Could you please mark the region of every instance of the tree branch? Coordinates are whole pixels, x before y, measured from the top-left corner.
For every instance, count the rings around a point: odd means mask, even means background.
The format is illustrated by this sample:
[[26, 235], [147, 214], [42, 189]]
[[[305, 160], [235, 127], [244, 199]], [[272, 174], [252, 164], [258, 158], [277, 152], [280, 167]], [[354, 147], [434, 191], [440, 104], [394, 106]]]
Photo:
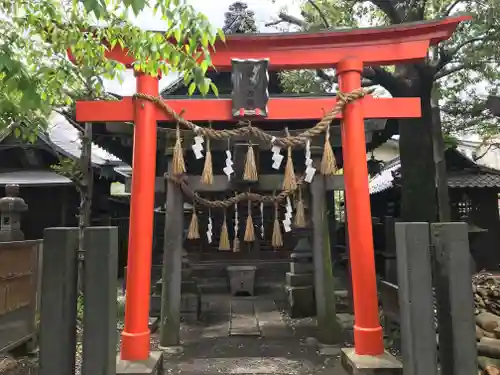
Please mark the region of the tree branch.
[[398, 24], [402, 22], [403, 20], [401, 16], [398, 12], [392, 0], [371, 0], [372, 3], [384, 13], [388, 16], [389, 20], [394, 24]]
[[434, 76], [434, 80], [436, 80], [440, 79], [464, 69], [475, 69], [480, 67], [484, 64], [482, 63], [470, 64], [462, 63], [464, 64], [459, 64], [453, 67], [446, 69], [442, 69], [436, 72]]
[[299, 18], [290, 15], [285, 13], [286, 12], [281, 12], [278, 14], [279, 20], [271, 22], [265, 25], [267, 26], [271, 26], [274, 24], [276, 25], [282, 22], [286, 22], [292, 25], [298, 26], [301, 27], [307, 27], [307, 23]]
[[446, 8], [442, 16], [445, 17], [449, 16], [453, 10], [462, 0], [455, 0]]
[[308, 2], [317, 12], [322, 20], [325, 27], [326, 28], [330, 28], [330, 25], [326, 16], [317, 4], [312, 0], [308, 0]]
[[72, 116], [69, 112], [62, 109], [55, 108], [54, 111], [64, 116], [67, 121], [71, 123], [71, 125], [75, 127], [79, 132], [83, 133], [84, 131], [84, 129], [79, 123], [74, 120], [73, 120]]
[[442, 71], [440, 70], [444, 68], [444, 66], [451, 62], [456, 55], [463, 48], [471, 44], [479, 42], [485, 42], [489, 37], [484, 35], [468, 39], [457, 45], [452, 49], [447, 50], [443, 47], [440, 47], [440, 51], [439, 53], [440, 57], [438, 62], [436, 66], [436, 72]]
[[490, 143], [492, 144], [489, 144], [485, 151], [479, 156], [473, 157], [473, 160], [477, 162], [478, 161], [481, 159], [494, 147], [498, 148], [498, 144], [494, 143]]
[[[390, 92], [393, 95], [397, 95], [404, 90], [404, 82], [400, 81], [393, 74], [388, 72], [380, 66], [365, 67], [362, 73], [363, 78], [362, 85], [364, 87], [376, 85], [380, 85]], [[280, 22], [274, 21], [268, 24], [278, 24], [282, 22], [286, 22], [306, 29], [309, 25], [305, 21], [289, 15], [281, 11], [278, 16], [280, 18]], [[338, 78], [330, 76], [324, 70], [316, 70], [317, 76], [321, 79], [325, 80], [330, 83], [338, 83]], [[378, 0], [376, 1], [385, 2], [389, 0]], [[395, 11], [395, 9], [392, 3], [390, 5]]]

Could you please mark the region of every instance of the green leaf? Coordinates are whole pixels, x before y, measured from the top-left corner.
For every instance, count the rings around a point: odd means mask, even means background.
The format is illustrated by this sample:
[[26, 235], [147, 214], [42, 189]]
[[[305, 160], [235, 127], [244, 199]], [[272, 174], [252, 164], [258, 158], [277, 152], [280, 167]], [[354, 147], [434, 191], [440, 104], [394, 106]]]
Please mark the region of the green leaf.
[[217, 87], [212, 81], [210, 84], [210, 88], [211, 88], [214, 94], [214, 95], [218, 97], [219, 96], [219, 92]]
[[205, 78], [200, 84], [199, 87], [201, 93], [204, 97], [208, 92], [210, 87], [210, 80]]
[[189, 96], [193, 95], [193, 94], [196, 89], [196, 85], [193, 81], [189, 86], [188, 93]]
[[201, 40], [202, 44], [202, 45], [204, 48], [208, 48], [209, 40], [209, 36], [205, 33], [203, 33], [202, 36]]
[[182, 29], [178, 28], [174, 30], [174, 36], [177, 42], [180, 43], [181, 41], [181, 30]]
[[204, 75], [208, 69], [209, 66], [207, 61], [205, 60], [204, 60], [200, 63], [200, 67], [203, 73]]
[[225, 42], [226, 38], [225, 37], [224, 31], [221, 29], [217, 29], [217, 34], [222, 41]]

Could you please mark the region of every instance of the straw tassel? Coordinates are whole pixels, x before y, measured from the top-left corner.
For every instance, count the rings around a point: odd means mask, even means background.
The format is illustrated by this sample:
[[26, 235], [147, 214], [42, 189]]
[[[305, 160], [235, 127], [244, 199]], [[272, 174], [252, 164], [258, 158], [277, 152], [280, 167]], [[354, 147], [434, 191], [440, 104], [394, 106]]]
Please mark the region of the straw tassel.
[[221, 230], [219, 245], [219, 250], [222, 251], [230, 251], [231, 249], [229, 239], [228, 229], [227, 224], [226, 213], [224, 213], [224, 217], [222, 225]]
[[320, 170], [323, 175], [327, 176], [335, 174], [336, 170], [336, 162], [332, 147], [330, 141], [330, 130], [329, 125], [325, 133], [325, 140], [323, 154], [321, 162]]
[[245, 165], [244, 169], [243, 180], [255, 182], [258, 181], [257, 167], [256, 164], [254, 151], [251, 143], [249, 143], [249, 145], [246, 157]]
[[283, 183], [282, 190], [289, 191], [293, 191], [297, 189], [297, 183], [294, 168], [292, 156], [292, 148], [288, 146], [288, 153], [286, 165], [285, 170], [284, 179]]
[[184, 160], [181, 137], [180, 133], [179, 124], [177, 124], [176, 133], [176, 140], [173, 152], [173, 158], [172, 173], [175, 177], [186, 173], [186, 169]]
[[279, 222], [278, 211], [278, 203], [275, 203], [275, 210], [274, 217], [275, 215], [274, 221], [272, 239], [272, 245], [275, 249], [279, 248], [283, 246], [283, 241], [280, 224]]
[[305, 210], [304, 203], [302, 195], [302, 190], [303, 189], [299, 188], [298, 193], [298, 200], [296, 204], [296, 212], [295, 216], [294, 225], [297, 228], [302, 228], [306, 227], [305, 216]]
[[207, 140], [206, 147], [207, 147], [206, 151], [204, 167], [201, 178], [201, 183], [205, 185], [212, 185], [213, 183], [213, 171], [212, 156], [210, 146], [210, 140], [208, 137]]
[[197, 216], [195, 207], [193, 205], [193, 210], [190, 224], [188, 230], [187, 239], [192, 240], [198, 239], [200, 238], [199, 229], [198, 217]]
[[246, 224], [244, 239], [245, 242], [253, 242], [255, 239], [255, 235], [253, 221], [252, 217], [251, 206], [252, 203], [249, 199], [248, 204], [248, 214]]

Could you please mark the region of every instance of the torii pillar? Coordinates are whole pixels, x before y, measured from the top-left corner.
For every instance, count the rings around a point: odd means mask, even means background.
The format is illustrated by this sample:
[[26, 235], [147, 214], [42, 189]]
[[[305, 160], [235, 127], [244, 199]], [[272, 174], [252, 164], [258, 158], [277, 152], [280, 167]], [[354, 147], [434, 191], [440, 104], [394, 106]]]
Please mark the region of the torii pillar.
[[[218, 44], [211, 55], [214, 66], [220, 71], [231, 71], [233, 59], [254, 59], [269, 58], [270, 70], [337, 68], [341, 91], [348, 92], [361, 88], [361, 72], [364, 65], [396, 65], [425, 59], [429, 47], [449, 38], [460, 22], [472, 19], [466, 15], [425, 22], [409, 23], [386, 27], [310, 33], [261, 34], [251, 35], [237, 34], [228, 36], [225, 43]], [[76, 120], [80, 122], [135, 122], [134, 137], [132, 186], [128, 259], [126, 312], [121, 355], [122, 360], [142, 361], [149, 357], [148, 309], [149, 304], [156, 146], [156, 122], [173, 120], [151, 103], [127, 97], [117, 101], [76, 102]], [[364, 118], [403, 118], [420, 117], [420, 98], [374, 98], [369, 96], [347, 105], [338, 118], [343, 118], [342, 141], [344, 159], [345, 189], [349, 222], [348, 230], [350, 249], [355, 321], [354, 332], [356, 356], [378, 356], [384, 353], [381, 327], [379, 322], [366, 153]], [[328, 97], [305, 97], [301, 98], [269, 98], [267, 120], [318, 120], [323, 117], [323, 109], [335, 106], [335, 99]], [[230, 99], [176, 99], [166, 101], [175, 112], [184, 111], [184, 118], [195, 122], [222, 121], [234, 121]], [[157, 78], [139, 75], [137, 79], [137, 91], [156, 96], [158, 92]], [[132, 67], [135, 59], [127, 50], [117, 46], [107, 52], [107, 57]]]
[[[130, 213], [126, 289], [125, 320], [122, 334], [121, 355], [122, 359], [133, 360], [147, 359], [149, 355], [150, 344], [149, 315], [151, 267], [152, 261], [154, 199], [155, 193], [157, 138], [156, 109], [153, 102], [138, 99], [134, 104], [134, 120], [132, 177]], [[136, 92], [157, 96], [159, 92], [159, 85], [158, 78], [136, 71]]]

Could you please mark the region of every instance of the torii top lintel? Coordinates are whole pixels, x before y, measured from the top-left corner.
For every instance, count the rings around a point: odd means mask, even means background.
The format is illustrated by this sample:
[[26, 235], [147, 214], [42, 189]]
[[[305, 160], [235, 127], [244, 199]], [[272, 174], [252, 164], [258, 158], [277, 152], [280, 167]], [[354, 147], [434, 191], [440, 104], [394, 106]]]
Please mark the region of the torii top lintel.
[[[426, 58], [428, 47], [451, 37], [459, 23], [471, 19], [471, 16], [457, 16], [437, 20], [395, 25], [385, 27], [349, 29], [311, 33], [232, 34], [227, 36], [226, 43], [218, 42], [211, 54], [213, 65], [220, 71], [231, 71], [231, 59], [253, 59], [270, 58], [270, 70], [276, 70], [306, 68], [316, 69], [321, 68], [331, 68], [348, 55], [355, 56], [367, 65], [384, 65], [409, 62]], [[127, 48], [123, 49], [118, 45], [106, 53], [108, 57], [131, 67], [135, 59], [127, 53]]]
[[[232, 59], [252, 59], [269, 58], [269, 65], [272, 70], [310, 68], [331, 68], [347, 57], [352, 57], [366, 65], [385, 64], [399, 64], [423, 59], [427, 56], [428, 47], [449, 38], [460, 22], [470, 19], [469, 15], [438, 20], [376, 28], [363, 28], [347, 30], [311, 33], [259, 34], [247, 34], [229, 35], [225, 44], [218, 44], [211, 56], [214, 66], [221, 71], [230, 71], [232, 67]], [[336, 100], [330, 97], [280, 98], [270, 97], [268, 105], [269, 113], [266, 120], [282, 120], [287, 119], [308, 120], [321, 118], [325, 109], [332, 108]], [[132, 97], [126, 97], [119, 101], [80, 101], [76, 103], [76, 113], [77, 121], [108, 122], [127, 122], [134, 121], [134, 106]], [[175, 112], [183, 111], [185, 119], [193, 121], [235, 121], [231, 109], [231, 99], [175, 99], [168, 99], [168, 104]], [[421, 116], [420, 98], [379, 98], [367, 97], [361, 100], [364, 118], [412, 118]], [[116, 47], [107, 52], [108, 57], [130, 66], [135, 60], [120, 47]], [[157, 121], [171, 121], [172, 119], [157, 108], [155, 115]]]

